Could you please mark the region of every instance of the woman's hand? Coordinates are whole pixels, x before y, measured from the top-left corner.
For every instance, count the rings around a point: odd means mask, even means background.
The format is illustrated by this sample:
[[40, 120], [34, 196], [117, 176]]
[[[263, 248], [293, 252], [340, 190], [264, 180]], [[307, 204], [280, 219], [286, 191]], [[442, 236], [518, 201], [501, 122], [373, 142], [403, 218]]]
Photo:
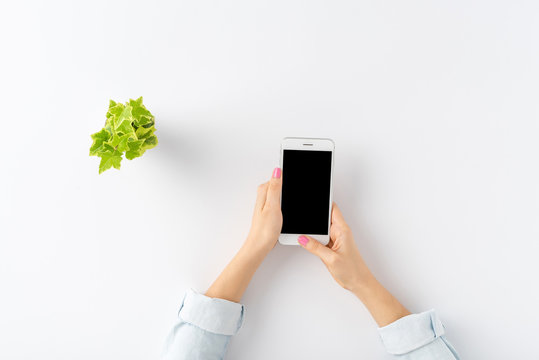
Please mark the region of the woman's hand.
[[273, 172], [270, 180], [258, 186], [257, 196], [251, 226], [245, 245], [256, 251], [261, 251], [268, 253], [275, 245], [279, 237], [281, 231], [283, 220], [280, 203], [281, 190], [282, 184], [281, 169], [276, 167]]
[[224, 299], [236, 302], [240, 301], [252, 277], [268, 253], [276, 245], [282, 226], [282, 215], [280, 205], [280, 200], [282, 181], [280, 168], [275, 168], [271, 179], [258, 187], [257, 197], [250, 231], [242, 247], [207, 291], [205, 295], [211, 297]]
[[326, 247], [311, 237], [302, 235], [298, 237], [298, 241], [301, 245], [312, 253], [320, 257], [338, 284], [354, 293], [364, 304], [380, 327], [387, 325], [402, 317], [411, 313], [386, 289], [380, 284], [372, 274], [365, 263], [354, 241], [352, 233], [335, 202], [334, 201], [332, 209], [330, 236], [330, 241]]
[[327, 246], [323, 245], [316, 240], [309, 236], [303, 236], [298, 237], [298, 242], [305, 248], [320, 258], [326, 266], [336, 282], [344, 288], [355, 293], [370, 280], [372, 275], [365, 263], [354, 241], [352, 233], [341, 212], [336, 203], [333, 202], [331, 218], [330, 236], [330, 240]]

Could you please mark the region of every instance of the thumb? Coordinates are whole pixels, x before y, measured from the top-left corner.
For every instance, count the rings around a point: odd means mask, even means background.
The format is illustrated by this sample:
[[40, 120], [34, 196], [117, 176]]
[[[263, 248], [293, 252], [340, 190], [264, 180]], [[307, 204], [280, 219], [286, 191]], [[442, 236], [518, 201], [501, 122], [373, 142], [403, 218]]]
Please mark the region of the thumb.
[[315, 239], [309, 236], [303, 235], [298, 237], [298, 243], [310, 252], [318, 256], [322, 261], [326, 263], [329, 261], [329, 257], [332, 255], [333, 251], [327, 247], [323, 245]]

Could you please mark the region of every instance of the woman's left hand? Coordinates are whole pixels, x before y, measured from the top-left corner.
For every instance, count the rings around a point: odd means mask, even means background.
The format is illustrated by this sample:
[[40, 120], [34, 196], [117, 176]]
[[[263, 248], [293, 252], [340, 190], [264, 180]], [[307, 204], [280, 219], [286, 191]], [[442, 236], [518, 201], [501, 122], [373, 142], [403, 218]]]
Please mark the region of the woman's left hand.
[[210, 287], [205, 295], [214, 298], [220, 298], [235, 302], [239, 302], [252, 277], [266, 256], [276, 244], [281, 230], [283, 221], [280, 204], [282, 181], [280, 168], [275, 168], [271, 179], [267, 182], [260, 185], [258, 189], [252, 223], [248, 236], [240, 250]]
[[258, 186], [257, 195], [252, 221], [251, 228], [245, 243], [249, 247], [257, 251], [261, 251], [268, 253], [276, 245], [282, 226], [283, 220], [280, 203], [282, 183], [281, 169], [277, 167], [273, 170], [272, 178], [268, 181]]

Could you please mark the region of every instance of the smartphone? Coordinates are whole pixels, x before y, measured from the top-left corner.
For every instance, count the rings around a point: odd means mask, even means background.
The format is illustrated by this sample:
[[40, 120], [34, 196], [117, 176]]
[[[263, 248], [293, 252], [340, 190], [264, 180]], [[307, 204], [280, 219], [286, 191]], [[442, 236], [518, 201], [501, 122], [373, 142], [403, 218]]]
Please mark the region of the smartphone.
[[282, 172], [281, 209], [283, 217], [283, 223], [279, 239], [280, 243], [286, 245], [298, 245], [297, 239], [300, 234], [309, 235], [324, 245], [329, 242], [330, 220], [332, 205], [332, 177], [334, 162], [334, 150], [335, 146], [333, 140], [326, 138], [312, 138], [286, 137], [281, 142], [280, 165]]

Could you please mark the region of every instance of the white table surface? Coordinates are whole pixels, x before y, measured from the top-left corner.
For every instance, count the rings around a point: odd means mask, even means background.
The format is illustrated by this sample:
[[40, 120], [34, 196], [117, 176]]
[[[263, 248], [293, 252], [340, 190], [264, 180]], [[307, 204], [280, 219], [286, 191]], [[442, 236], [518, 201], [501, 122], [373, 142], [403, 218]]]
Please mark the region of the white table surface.
[[[446, 327], [448, 337], [465, 359], [529, 359], [536, 356], [535, 344], [539, 328], [539, 260], [539, 4], [535, 1], [194, 1], [38, 1], [1, 3], [0, 8], [0, 94], [2, 113], [0, 197], [0, 359], [157, 359], [186, 287], [204, 292], [242, 243], [249, 230], [257, 185], [267, 180], [279, 160], [279, 142], [284, 136], [329, 137], [336, 141], [334, 196], [354, 232], [359, 247], [374, 274], [414, 313], [435, 307]], [[334, 282], [320, 261], [299, 247], [277, 246], [258, 271], [244, 297], [246, 314], [244, 326], [230, 344], [227, 359], [386, 359], [373, 321], [361, 303]], [[102, 127], [109, 98], [121, 101], [140, 96], [156, 117], [159, 145], [141, 158], [123, 162], [121, 171], [111, 170], [98, 176], [98, 158], [88, 156], [91, 134]]]

